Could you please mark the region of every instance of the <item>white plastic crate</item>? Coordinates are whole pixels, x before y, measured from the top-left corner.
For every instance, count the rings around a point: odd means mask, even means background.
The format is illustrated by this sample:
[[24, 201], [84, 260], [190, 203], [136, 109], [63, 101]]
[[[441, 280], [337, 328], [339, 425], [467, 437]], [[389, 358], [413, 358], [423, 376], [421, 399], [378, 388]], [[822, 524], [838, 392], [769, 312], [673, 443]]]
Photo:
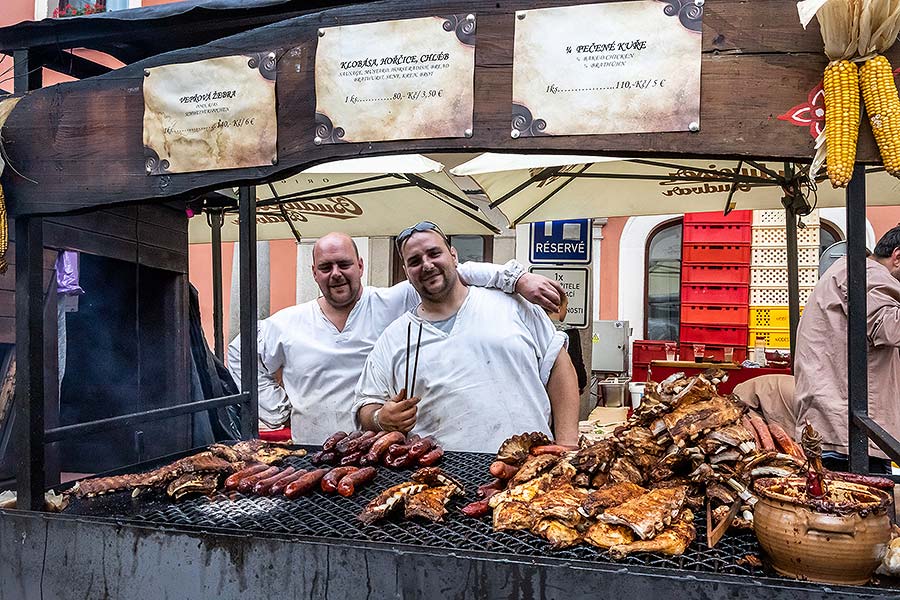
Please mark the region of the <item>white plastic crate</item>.
[[[754, 210], [752, 224], [755, 228], [757, 226], [766, 227], [785, 227], [786, 223], [784, 210]], [[801, 217], [801, 220], [805, 225], [818, 227], [820, 222], [819, 219], [818, 209], [812, 211], [809, 215]]]
[[[759, 247], [763, 246], [770, 247], [786, 247], [787, 243], [786, 236], [786, 229], [783, 227], [763, 227], [753, 226], [751, 239], [753, 247]], [[814, 246], [818, 247], [819, 243], [819, 228], [810, 226], [803, 229], [797, 229], [798, 247], [805, 247]]]
[[[751, 287], [780, 287], [788, 285], [788, 271], [787, 267], [759, 267], [751, 266]], [[818, 267], [800, 267], [798, 270], [798, 282], [801, 287], [811, 287], [815, 285], [818, 279]]]
[[[751, 248], [751, 267], [787, 267], [787, 248], [783, 246], [781, 247], [771, 247], [762, 246]], [[819, 245], [814, 246], [798, 247], [798, 265], [801, 267], [813, 267], [818, 268], [819, 260]]]
[[[767, 286], [765, 287], [750, 287], [750, 306], [788, 306], [789, 299], [787, 286]], [[805, 306], [814, 287], [800, 287], [799, 292], [799, 302], [801, 306]]]

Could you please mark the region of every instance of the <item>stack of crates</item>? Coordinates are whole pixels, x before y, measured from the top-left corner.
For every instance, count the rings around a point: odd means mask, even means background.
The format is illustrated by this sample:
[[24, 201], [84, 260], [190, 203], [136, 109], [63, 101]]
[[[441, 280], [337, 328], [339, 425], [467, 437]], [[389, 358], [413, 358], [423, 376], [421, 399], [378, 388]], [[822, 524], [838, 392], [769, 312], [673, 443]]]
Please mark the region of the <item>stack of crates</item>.
[[[750, 300], [748, 346], [751, 352], [758, 337], [764, 339], [766, 349], [790, 349], [788, 305], [788, 287], [786, 226], [784, 210], [753, 210], [751, 261]], [[802, 309], [818, 279], [819, 239], [819, 217], [816, 210], [811, 215], [801, 218], [806, 227], [798, 230], [799, 301]]]
[[632, 347], [632, 381], [639, 382], [647, 381], [649, 377], [650, 363], [654, 360], [666, 360], [665, 345], [676, 342], [671, 341], [649, 340], [634, 340]]
[[717, 213], [685, 213], [683, 228], [680, 339], [682, 348], [688, 348], [693, 344], [705, 344], [705, 357], [720, 360], [724, 359], [724, 349], [731, 346], [734, 350], [734, 360], [739, 362], [746, 358], [745, 343], [748, 334], [750, 269], [753, 211], [734, 211], [727, 216]]

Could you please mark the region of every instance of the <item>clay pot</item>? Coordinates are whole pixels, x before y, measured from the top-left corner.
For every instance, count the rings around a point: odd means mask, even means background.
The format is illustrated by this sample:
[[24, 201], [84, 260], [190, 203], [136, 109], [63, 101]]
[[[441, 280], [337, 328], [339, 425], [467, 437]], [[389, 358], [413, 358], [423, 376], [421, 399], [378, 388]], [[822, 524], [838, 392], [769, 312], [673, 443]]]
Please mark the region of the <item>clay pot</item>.
[[[756, 485], [759, 500], [754, 508], [754, 530], [760, 544], [777, 572], [790, 577], [834, 584], [859, 585], [867, 583], [881, 561], [890, 541], [890, 522], [884, 507], [889, 500], [874, 508], [870, 505], [855, 512], [821, 512], [812, 508], [810, 504], [786, 494], [771, 491]], [[849, 490], [853, 487], [861, 488], [867, 494], [881, 491], [844, 482], [828, 482]], [[779, 488], [783, 489], [784, 480], [780, 480]], [[803, 480], [799, 479], [796, 484], [803, 485]]]

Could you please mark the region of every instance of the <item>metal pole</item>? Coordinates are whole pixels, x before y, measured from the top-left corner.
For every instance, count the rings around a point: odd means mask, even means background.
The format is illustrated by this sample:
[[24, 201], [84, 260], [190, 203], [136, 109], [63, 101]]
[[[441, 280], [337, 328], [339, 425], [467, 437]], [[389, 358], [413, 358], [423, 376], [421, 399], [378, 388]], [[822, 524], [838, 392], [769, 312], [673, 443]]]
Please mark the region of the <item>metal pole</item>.
[[16, 235], [15, 245], [16, 313], [16, 426], [19, 432], [17, 498], [17, 506], [22, 509], [43, 510], [45, 456], [44, 451], [44, 381], [43, 372], [44, 360], [43, 279], [42, 266], [43, 252], [42, 219], [38, 217], [15, 219]]
[[213, 210], [208, 213], [210, 218], [212, 253], [213, 320], [214, 344], [214, 353], [219, 359], [224, 361], [223, 293], [222, 289], [223, 285], [221, 231], [224, 220], [223, 212], [219, 210]]
[[[794, 211], [792, 201], [785, 206], [787, 253], [788, 293], [789, 313], [790, 348], [791, 356], [795, 356], [796, 333], [800, 316], [799, 305], [799, 282], [798, 249], [797, 217]], [[788, 181], [792, 181], [794, 173], [793, 164], [785, 162], [785, 177]], [[793, 185], [789, 190], [794, 191]]]
[[241, 386], [242, 392], [249, 393], [249, 401], [243, 405], [241, 413], [241, 432], [244, 439], [258, 436], [257, 328], [256, 209], [256, 194], [254, 186], [241, 186], [239, 197], [239, 225], [240, 299]]
[[865, 171], [862, 165], [856, 164], [846, 195], [848, 304], [848, 330], [847, 334], [848, 356], [848, 430], [850, 471], [857, 473], [868, 473], [868, 442], [865, 430], [858, 426], [853, 417], [854, 412], [868, 414], [867, 379], [866, 285], [866, 202]]

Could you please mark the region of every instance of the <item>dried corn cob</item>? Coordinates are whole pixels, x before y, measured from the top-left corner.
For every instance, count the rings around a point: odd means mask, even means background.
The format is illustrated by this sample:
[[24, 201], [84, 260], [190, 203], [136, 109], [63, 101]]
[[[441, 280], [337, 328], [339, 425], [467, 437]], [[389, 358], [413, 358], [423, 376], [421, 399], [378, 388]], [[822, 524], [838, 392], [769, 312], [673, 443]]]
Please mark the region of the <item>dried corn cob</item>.
[[865, 62], [859, 70], [859, 80], [863, 98], [875, 138], [879, 148], [886, 171], [896, 177], [900, 177], [900, 99], [890, 63], [883, 55], [878, 55]]
[[860, 115], [858, 70], [855, 64], [847, 60], [831, 61], [825, 70], [823, 83], [825, 106], [825, 129], [827, 145], [827, 173], [833, 187], [845, 187], [850, 181], [855, 161]]

